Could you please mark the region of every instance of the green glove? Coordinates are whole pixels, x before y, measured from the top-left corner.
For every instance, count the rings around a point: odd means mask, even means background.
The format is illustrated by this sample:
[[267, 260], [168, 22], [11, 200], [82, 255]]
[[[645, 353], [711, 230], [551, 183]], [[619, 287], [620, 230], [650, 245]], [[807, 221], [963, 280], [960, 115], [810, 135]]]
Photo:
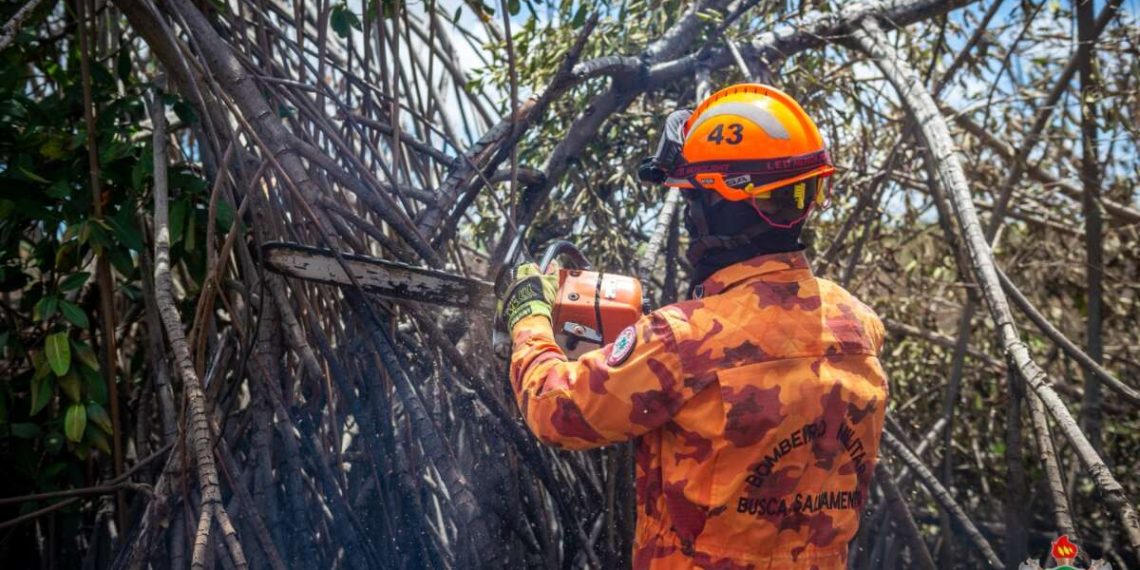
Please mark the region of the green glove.
[[558, 277], [554, 274], [543, 274], [536, 263], [524, 263], [513, 268], [510, 275], [511, 284], [499, 301], [498, 318], [507, 325], [507, 331], [511, 332], [516, 324], [525, 317], [533, 315], [541, 315], [551, 319], [552, 307], [557, 295], [558, 285]]

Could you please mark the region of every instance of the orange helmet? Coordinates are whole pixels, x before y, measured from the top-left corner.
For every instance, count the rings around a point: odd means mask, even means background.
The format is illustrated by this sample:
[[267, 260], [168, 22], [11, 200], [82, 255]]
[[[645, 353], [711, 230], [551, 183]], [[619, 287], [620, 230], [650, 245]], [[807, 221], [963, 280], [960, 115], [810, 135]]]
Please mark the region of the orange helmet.
[[[674, 166], [664, 181], [665, 185], [683, 188], [700, 188], [715, 191], [730, 202], [752, 198], [765, 198], [772, 190], [816, 177], [815, 196], [806, 198], [822, 205], [826, 198], [826, 179], [835, 172], [817, 126], [794, 99], [776, 88], [759, 84], [739, 84], [721, 90], [705, 99], [686, 120], [680, 133], [683, 139], [680, 164]], [[798, 201], [803, 201], [801, 185], [795, 187]]]

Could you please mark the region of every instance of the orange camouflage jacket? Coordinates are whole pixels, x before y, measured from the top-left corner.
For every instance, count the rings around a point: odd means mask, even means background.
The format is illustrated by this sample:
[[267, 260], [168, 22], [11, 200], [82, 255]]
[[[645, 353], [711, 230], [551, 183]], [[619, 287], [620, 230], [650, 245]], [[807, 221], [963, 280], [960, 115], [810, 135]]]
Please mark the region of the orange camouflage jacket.
[[845, 568], [848, 543], [856, 533], [877, 455], [888, 393], [887, 382], [878, 358], [885, 333], [874, 312], [835, 283], [814, 277], [804, 254], [797, 252], [759, 256], [719, 270], [703, 283], [702, 297], [661, 308], [640, 319], [613, 343], [569, 362], [555, 342], [549, 320], [540, 316], [528, 317], [514, 327], [510, 379], [520, 408], [531, 430], [545, 443], [568, 449], [585, 449], [638, 438], [636, 458], [637, 527], [633, 568]]

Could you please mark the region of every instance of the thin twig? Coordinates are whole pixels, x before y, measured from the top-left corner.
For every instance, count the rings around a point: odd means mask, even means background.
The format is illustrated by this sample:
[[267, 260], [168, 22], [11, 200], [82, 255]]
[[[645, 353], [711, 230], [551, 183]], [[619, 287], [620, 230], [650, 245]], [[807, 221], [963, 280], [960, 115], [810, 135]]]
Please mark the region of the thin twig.
[[1003, 563], [989, 543], [951, 495], [948, 490], [939, 483], [937, 479], [923, 463], [893, 435], [888, 431], [884, 431], [882, 435], [882, 441], [885, 447], [906, 464], [915, 474], [942, 508], [964, 532], [990, 566], [997, 568], [1003, 567]]

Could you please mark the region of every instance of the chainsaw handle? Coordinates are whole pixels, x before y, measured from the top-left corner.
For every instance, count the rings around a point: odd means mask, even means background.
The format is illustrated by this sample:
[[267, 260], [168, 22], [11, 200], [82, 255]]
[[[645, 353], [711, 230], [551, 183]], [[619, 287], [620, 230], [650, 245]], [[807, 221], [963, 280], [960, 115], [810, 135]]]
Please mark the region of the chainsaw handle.
[[[540, 271], [546, 273], [555, 259], [560, 256], [566, 256], [571, 264], [570, 269], [592, 270], [592, 265], [589, 261], [575, 245], [565, 240], [559, 240], [547, 247], [539, 263]], [[523, 227], [520, 226], [515, 238], [508, 250], [507, 264], [496, 280], [496, 291], [504, 292], [508, 285], [506, 276], [510, 273], [510, 267], [517, 263], [516, 258], [521, 257], [531, 259], [522, 241]], [[511, 342], [510, 335], [500, 320], [496, 318], [493, 328], [492, 339], [492, 347], [494, 355], [504, 360], [510, 360]]]
[[545, 251], [539, 264], [540, 271], [546, 273], [554, 260], [561, 255], [567, 256], [572, 264], [568, 267], [572, 269], [592, 270], [592, 265], [582, 252], [571, 242], [564, 240], [558, 240], [551, 244]]

